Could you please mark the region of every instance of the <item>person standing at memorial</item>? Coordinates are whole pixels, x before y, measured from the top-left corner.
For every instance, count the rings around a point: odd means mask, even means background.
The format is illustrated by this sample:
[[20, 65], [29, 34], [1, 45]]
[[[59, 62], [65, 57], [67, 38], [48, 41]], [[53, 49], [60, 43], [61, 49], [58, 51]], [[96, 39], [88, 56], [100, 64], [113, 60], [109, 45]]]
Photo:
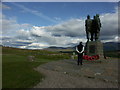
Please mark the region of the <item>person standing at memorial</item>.
[[79, 62], [82, 66], [83, 57], [84, 47], [81, 41], [79, 44], [79, 45], [76, 46], [76, 50], [78, 55], [78, 59], [77, 63], [79, 66]]

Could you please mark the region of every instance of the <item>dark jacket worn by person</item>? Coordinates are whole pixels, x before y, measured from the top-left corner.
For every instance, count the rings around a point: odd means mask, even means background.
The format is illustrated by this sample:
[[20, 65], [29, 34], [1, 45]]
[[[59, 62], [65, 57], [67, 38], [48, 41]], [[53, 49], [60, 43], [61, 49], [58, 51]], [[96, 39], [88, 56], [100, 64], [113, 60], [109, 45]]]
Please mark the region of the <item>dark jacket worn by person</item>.
[[82, 66], [82, 62], [83, 56], [84, 46], [81, 44], [79, 44], [76, 48], [76, 50], [78, 54], [78, 66], [80, 62]]

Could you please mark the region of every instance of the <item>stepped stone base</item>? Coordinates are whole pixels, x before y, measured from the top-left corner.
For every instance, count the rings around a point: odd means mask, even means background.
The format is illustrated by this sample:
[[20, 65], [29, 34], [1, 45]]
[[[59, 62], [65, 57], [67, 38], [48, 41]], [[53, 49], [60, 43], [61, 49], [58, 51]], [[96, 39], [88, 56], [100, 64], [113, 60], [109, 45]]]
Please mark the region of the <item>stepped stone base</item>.
[[101, 57], [99, 58], [104, 58], [103, 49], [103, 44], [99, 41], [88, 41], [87, 43], [86, 41], [85, 50], [85, 55], [91, 56], [95, 55], [99, 55]]

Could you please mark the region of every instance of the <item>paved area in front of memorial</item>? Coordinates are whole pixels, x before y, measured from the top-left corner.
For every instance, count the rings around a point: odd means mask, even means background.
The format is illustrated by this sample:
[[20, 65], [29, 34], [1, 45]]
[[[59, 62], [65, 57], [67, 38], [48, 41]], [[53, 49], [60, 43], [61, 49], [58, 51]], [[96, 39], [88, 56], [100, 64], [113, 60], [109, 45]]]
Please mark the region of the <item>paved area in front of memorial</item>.
[[109, 59], [104, 59], [100, 61], [85, 61], [84, 59], [83, 66], [79, 65], [78, 67], [77, 62], [77, 60], [63, 60], [50, 62], [39, 66], [40, 67], [38, 67], [34, 69], [42, 73], [46, 76], [45, 79], [41, 80], [43, 81], [39, 83], [33, 88], [118, 88], [118, 59], [112, 58], [107, 58]]

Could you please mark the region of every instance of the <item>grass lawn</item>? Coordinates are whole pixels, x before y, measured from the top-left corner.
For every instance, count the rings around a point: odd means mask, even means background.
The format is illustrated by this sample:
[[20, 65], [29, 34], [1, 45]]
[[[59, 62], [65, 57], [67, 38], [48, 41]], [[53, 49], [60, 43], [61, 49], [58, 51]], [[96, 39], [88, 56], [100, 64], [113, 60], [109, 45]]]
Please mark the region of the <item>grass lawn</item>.
[[[71, 58], [70, 57], [68, 54], [64, 54], [60, 55], [58, 52], [54, 52], [43, 50], [29, 50], [17, 49], [13, 48], [3, 47], [2, 50], [2, 88], [30, 88], [32, 87], [42, 80], [42, 78], [45, 78], [44, 75], [41, 74], [34, 70], [34, 68], [40, 65], [41, 64], [56, 60], [67, 59]], [[35, 58], [35, 60], [31, 62], [29, 61], [28, 60], [28, 56], [34, 56]], [[56, 55], [51, 55], [54, 54]]]

